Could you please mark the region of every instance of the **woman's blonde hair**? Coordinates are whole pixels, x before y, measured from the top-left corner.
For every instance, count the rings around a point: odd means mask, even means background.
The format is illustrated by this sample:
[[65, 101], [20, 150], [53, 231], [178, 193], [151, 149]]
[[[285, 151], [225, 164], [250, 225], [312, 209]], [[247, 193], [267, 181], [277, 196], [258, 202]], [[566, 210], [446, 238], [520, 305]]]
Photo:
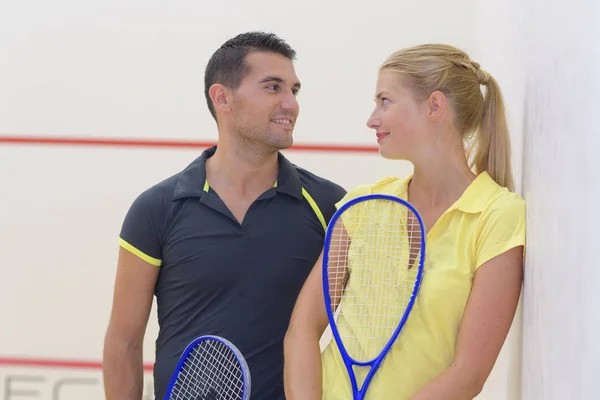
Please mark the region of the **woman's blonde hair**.
[[[408, 85], [418, 98], [425, 99], [435, 91], [440, 91], [448, 98], [456, 117], [455, 123], [465, 142], [473, 140], [468, 154], [469, 166], [478, 174], [485, 171], [501, 186], [514, 190], [511, 162], [511, 147], [502, 94], [497, 81], [485, 71], [464, 52], [452, 46], [440, 44], [426, 44], [400, 50], [392, 54], [382, 65], [380, 70], [389, 70], [401, 74], [402, 82]], [[482, 92], [481, 86], [485, 86], [485, 97]]]

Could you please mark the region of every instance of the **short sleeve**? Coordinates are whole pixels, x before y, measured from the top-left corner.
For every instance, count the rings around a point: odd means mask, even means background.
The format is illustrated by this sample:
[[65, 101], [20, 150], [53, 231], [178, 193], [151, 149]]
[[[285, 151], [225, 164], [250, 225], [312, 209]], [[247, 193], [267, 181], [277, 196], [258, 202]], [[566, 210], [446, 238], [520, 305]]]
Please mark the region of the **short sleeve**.
[[525, 246], [526, 242], [526, 210], [525, 201], [518, 196], [514, 195], [506, 199], [498, 201], [482, 214], [482, 224], [480, 224], [476, 249], [476, 269], [491, 259], [517, 246]]
[[335, 205], [337, 209], [338, 209], [346, 203], [351, 200], [358, 197], [366, 195], [371, 193], [371, 189], [372, 185], [361, 185], [356, 187], [355, 187], [346, 193]]
[[161, 266], [162, 262], [162, 244], [164, 213], [162, 205], [162, 199], [159, 195], [156, 190], [149, 189], [137, 197], [130, 207], [124, 219], [119, 237], [119, 245], [142, 259], [152, 265]]
[[[352, 238], [355, 234], [355, 227], [356, 223], [360, 218], [360, 209], [355, 209], [351, 207], [340, 216], [345, 232]], [[371, 192], [372, 185], [360, 185], [350, 190], [341, 200], [336, 203], [336, 208], [339, 209], [345, 204], [352, 200], [362, 196], [370, 194]]]

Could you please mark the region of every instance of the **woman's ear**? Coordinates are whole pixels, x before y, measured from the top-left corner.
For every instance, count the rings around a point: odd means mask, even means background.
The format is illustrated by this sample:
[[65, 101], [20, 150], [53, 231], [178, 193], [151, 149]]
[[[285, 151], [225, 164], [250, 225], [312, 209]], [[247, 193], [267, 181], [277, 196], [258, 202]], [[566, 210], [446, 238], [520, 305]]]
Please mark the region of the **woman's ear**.
[[435, 91], [429, 96], [428, 100], [429, 116], [436, 120], [443, 116], [446, 112], [447, 108], [447, 99], [445, 95], [440, 91]]

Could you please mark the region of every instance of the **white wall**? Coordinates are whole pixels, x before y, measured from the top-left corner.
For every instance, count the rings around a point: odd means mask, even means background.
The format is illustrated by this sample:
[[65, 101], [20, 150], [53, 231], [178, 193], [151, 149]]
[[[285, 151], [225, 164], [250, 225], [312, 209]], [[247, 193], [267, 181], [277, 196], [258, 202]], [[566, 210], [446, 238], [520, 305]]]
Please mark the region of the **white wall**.
[[[520, 0], [506, 0], [501, 2], [497, 1], [479, 1], [474, 3], [474, 29], [476, 33], [471, 53], [481, 64], [482, 68], [488, 70], [500, 83], [507, 109], [507, 114], [512, 140], [512, 151], [516, 191], [522, 194], [523, 128], [525, 77], [523, 47], [523, 8]], [[543, 399], [539, 397], [520, 397], [521, 375], [521, 339], [522, 304], [520, 304], [515, 320], [495, 367], [480, 397], [485, 399], [538, 400]]]
[[524, 4], [526, 13], [525, 68], [527, 80], [524, 152], [529, 156], [525, 159], [523, 185], [528, 204], [528, 261], [525, 287], [523, 325], [523, 368], [522, 391], [524, 399], [556, 400], [561, 399], [585, 400], [598, 398], [600, 362], [600, 314], [597, 307], [600, 303], [597, 233], [600, 216], [598, 209], [600, 171], [597, 166], [598, 142], [598, 92], [600, 88], [600, 29], [597, 24], [600, 17], [600, 4], [595, 0], [551, 1], [528, 0]]
[[[5, 2], [0, 7], [0, 135], [18, 135], [215, 140], [217, 136], [203, 97], [203, 70], [212, 52], [226, 39], [248, 29], [272, 30], [287, 40], [298, 52], [297, 72], [302, 81], [301, 116], [295, 133], [296, 143], [318, 143], [374, 145], [374, 135], [364, 124], [371, 110], [377, 65], [393, 50], [418, 43], [435, 41], [453, 44], [470, 51], [505, 87], [512, 125], [519, 127], [522, 92], [520, 71], [505, 43], [488, 24], [493, 14], [508, 22], [512, 16], [485, 9], [474, 0], [417, 2], [369, 1], [368, 6], [337, 0], [320, 4], [313, 0], [288, 4], [272, 1], [208, 3], [188, 0], [166, 2], [125, 0], [86, 1], [58, 0], [51, 2], [36, 1]], [[169, 149], [2, 145], [0, 149], [0, 251], [5, 269], [0, 285], [0, 357], [99, 361], [111, 302], [117, 247], [116, 241], [122, 219], [133, 198], [145, 188], [186, 166], [198, 153], [199, 149]], [[0, 400], [16, 398], [15, 391], [29, 391], [24, 398], [103, 399], [99, 369], [20, 367], [0, 364]], [[348, 188], [389, 174], [404, 175], [410, 171], [409, 164], [384, 161], [376, 155], [292, 152], [286, 154], [295, 162]], [[518, 399], [518, 337], [509, 341], [481, 399]], [[151, 363], [156, 324], [152, 322], [147, 333], [145, 360]], [[52, 390], [61, 379], [73, 377], [88, 379], [71, 385], [53, 397]]]

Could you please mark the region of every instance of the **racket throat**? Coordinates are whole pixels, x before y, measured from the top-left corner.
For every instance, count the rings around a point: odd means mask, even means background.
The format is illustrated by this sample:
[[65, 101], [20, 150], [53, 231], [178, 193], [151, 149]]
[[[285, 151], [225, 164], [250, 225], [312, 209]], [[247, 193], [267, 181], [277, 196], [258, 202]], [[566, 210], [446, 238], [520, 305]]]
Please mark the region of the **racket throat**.
[[380, 364], [381, 363], [376, 360], [370, 363], [360, 364], [354, 364], [345, 361], [347, 367], [351, 373], [349, 374], [350, 378], [353, 395], [353, 400], [364, 400], [368, 391], [372, 379], [377, 371]]

